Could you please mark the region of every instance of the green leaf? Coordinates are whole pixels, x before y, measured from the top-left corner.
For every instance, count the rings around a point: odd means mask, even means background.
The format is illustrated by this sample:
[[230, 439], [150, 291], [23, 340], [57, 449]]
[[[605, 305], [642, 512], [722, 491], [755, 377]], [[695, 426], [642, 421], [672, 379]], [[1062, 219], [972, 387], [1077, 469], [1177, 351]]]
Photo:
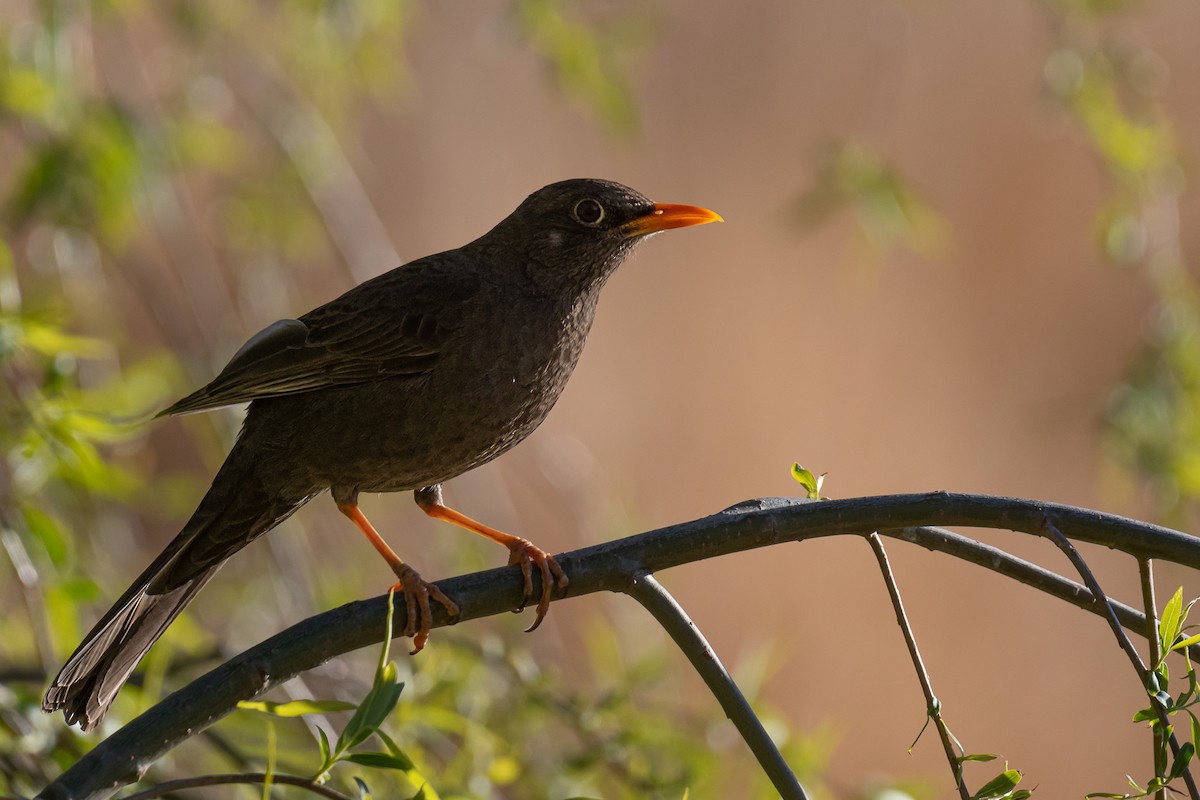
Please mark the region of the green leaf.
[[332, 766], [331, 749], [328, 737], [324, 730], [318, 727], [317, 729], [321, 756], [322, 762], [322, 766], [319, 772], [324, 773]]
[[1185, 638], [1172, 645], [1170, 649], [1174, 651], [1185, 649], [1195, 644], [1200, 643], [1200, 634], [1196, 634]]
[[396, 757], [411, 761], [404, 752], [392, 738], [385, 731], [380, 731], [376, 733], [384, 744], [390, 754]]
[[960, 756], [957, 760], [961, 763], [964, 762], [986, 762], [995, 760], [999, 757], [995, 754], [968, 754]]
[[820, 494], [825, 475], [823, 472], [819, 477], [798, 463], [793, 463], [791, 470], [792, 477], [805, 488], [808, 499], [817, 500], [822, 499]]
[[372, 688], [363, 699], [340, 736], [333, 752], [335, 760], [341, 758], [342, 754], [360, 744], [377, 731], [397, 703], [404, 684], [397, 683], [396, 665], [388, 660], [388, 656], [393, 628], [394, 590], [388, 592], [386, 627], [379, 660]]
[[404, 685], [396, 682], [395, 665], [388, 664], [387, 677], [370, 690], [340, 736], [334, 753], [341, 754], [360, 744], [376, 731], [396, 706]]
[[1182, 587], [1179, 587], [1163, 609], [1159, 624], [1159, 631], [1160, 639], [1164, 647], [1170, 649], [1178, 637], [1182, 624], [1182, 610], [1183, 606], [1182, 593]]
[[242, 709], [256, 711], [270, 714], [280, 717], [296, 717], [311, 714], [328, 713], [352, 710], [356, 708], [355, 704], [343, 701], [329, 700], [322, 701], [313, 700], [299, 700], [281, 703], [265, 701], [240, 701], [237, 706]]
[[972, 796], [972, 800], [998, 800], [1009, 794], [1019, 783], [1022, 777], [1020, 771], [1013, 769], [1007, 769], [985, 784]]
[[1182, 776], [1186, 770], [1195, 753], [1195, 744], [1188, 742], [1182, 745], [1172, 764], [1171, 768], [1168, 774], [1168, 780], [1174, 780]]
[[1157, 720], [1157, 714], [1152, 707], [1148, 707], [1139, 711], [1133, 716], [1132, 721], [1135, 723], [1145, 721]]
[[397, 770], [407, 772], [415, 767], [407, 757], [399, 757], [386, 753], [368, 752], [366, 753], [353, 753], [345, 756], [342, 760], [373, 768]]

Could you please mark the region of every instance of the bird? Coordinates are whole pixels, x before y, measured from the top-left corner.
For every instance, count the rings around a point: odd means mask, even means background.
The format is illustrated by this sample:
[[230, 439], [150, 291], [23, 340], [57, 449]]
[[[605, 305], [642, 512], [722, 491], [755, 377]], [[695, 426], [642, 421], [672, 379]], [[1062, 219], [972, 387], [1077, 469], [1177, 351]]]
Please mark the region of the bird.
[[535, 430], [554, 406], [578, 361], [593, 322], [601, 289], [637, 243], [661, 231], [721, 221], [719, 214], [697, 206], [657, 203], [618, 182], [573, 178], [538, 189], [488, 232], [459, 248], [418, 259], [366, 281], [299, 318], [276, 321], [249, 339], [210, 383], [158, 413], [161, 418], [249, 402], [240, 434], [189, 521], [84, 638], [47, 690], [41, 707], [49, 714], [62, 709], [67, 724], [89, 731], [103, 719], [121, 687], [158, 638], [225, 561], [323, 492], [329, 491], [338, 509], [357, 526], [392, 569], [408, 615], [404, 635], [412, 638], [414, 655], [426, 645], [432, 624], [431, 600], [456, 618], [458, 604], [397, 556], [359, 509], [358, 494], [411, 491], [423, 512], [493, 540], [509, 549], [509, 564], [521, 567], [526, 601], [533, 599], [532, 570], [539, 570], [542, 586], [531, 631], [541, 623], [555, 590], [565, 594], [570, 580], [553, 556], [523, 538], [495, 530], [444, 504], [440, 485], [503, 454]]

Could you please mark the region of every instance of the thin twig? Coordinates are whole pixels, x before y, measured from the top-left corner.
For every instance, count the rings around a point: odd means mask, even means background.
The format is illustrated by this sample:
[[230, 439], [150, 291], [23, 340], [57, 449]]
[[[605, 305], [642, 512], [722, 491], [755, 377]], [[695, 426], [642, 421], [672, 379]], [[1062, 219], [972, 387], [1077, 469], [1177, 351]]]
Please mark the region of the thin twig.
[[689, 660], [725, 711], [784, 800], [807, 800], [807, 795], [742, 693], [706, 639], [679, 604], [651, 574], [636, 576], [625, 591], [651, 613]]
[[1066, 555], [1083, 579], [1085, 584], [1091, 591], [1096, 603], [1105, 607], [1103, 615], [1116, 636], [1118, 643], [1137, 672], [1144, 685], [1148, 676], [1146, 665], [1122, 627], [1114, 612], [1108, 605], [1107, 595], [1103, 591], [1090, 568], [1082, 558], [1075, 547], [1047, 515], [1043, 523], [1045, 533]]
[[1147, 639], [1151, 665], [1157, 665], [1162, 657], [1161, 642], [1159, 638], [1158, 623], [1152, 560], [1147, 558], [1138, 558], [1140, 582], [1141, 586], [1145, 616], [1145, 635]]
[[[901, 540], [975, 564], [1060, 599], [1090, 613], [1101, 615], [1108, 613], [1095, 604], [1093, 595], [1087, 587], [1040, 566], [1011, 555], [996, 547], [938, 527], [921, 526], [878, 531], [881, 536]], [[1130, 606], [1110, 598], [1110, 603], [1124, 627], [1140, 636], [1146, 636], [1146, 617], [1142, 612]], [[1200, 644], [1188, 647], [1188, 655], [1195, 661], [1200, 661]]]
[[963, 780], [961, 761], [955, 751], [951, 735], [940, 713], [940, 703], [935, 695], [916, 640], [906, 615], [901, 596], [884, 547], [879, 535], [873, 532], [866, 537], [877, 559], [896, 615], [897, 622], [901, 629], [926, 701], [927, 714], [933, 720], [955, 780], [956, 788], [962, 800], [970, 800], [970, 793]]
[[[217, 774], [170, 781], [162, 783], [143, 791], [127, 796], [121, 800], [148, 800], [161, 797], [177, 791], [210, 786], [239, 784], [252, 785], [262, 785], [267, 779], [266, 773], [242, 773], [238, 774]], [[301, 788], [321, 797], [337, 800], [353, 800], [349, 796], [313, 782], [311, 778], [287, 775], [271, 774], [270, 783], [287, 785]]]
[[[1156, 605], [1152, 560], [1146, 558], [1138, 558], [1140, 584], [1143, 598], [1143, 607], [1145, 611], [1146, 631], [1151, 668], [1154, 669], [1162, 657], [1161, 644], [1158, 629], [1158, 615]], [[1159, 767], [1159, 754], [1163, 749], [1163, 732], [1157, 725], [1152, 731], [1153, 762], [1155, 774], [1161, 774]], [[1156, 800], [1165, 800], [1167, 790], [1163, 788], [1157, 791], [1155, 795]]]
[[[1091, 570], [1070, 541], [1047, 515], [1042, 522], [1045, 534], [1060, 548], [1075, 567], [1091, 591], [1097, 602], [1105, 611], [1104, 615], [1119, 644], [1137, 673], [1143, 687], [1147, 686], [1149, 675], [1145, 665], [1119, 621], [1108, 599]], [[1177, 757], [1180, 751], [1180, 745], [1171, 730], [1171, 725], [1165, 710], [1156, 697], [1151, 696], [1150, 701], [1162, 730], [1168, 738], [1173, 754]], [[1200, 800], [1200, 793], [1188, 767], [1182, 774], [1192, 800]]]

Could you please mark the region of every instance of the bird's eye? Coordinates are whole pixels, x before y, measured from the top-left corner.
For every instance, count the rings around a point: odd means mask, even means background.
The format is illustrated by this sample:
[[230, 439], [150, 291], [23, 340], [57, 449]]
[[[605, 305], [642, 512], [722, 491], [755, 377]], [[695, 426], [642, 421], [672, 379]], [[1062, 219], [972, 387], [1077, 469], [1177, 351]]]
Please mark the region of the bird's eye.
[[573, 214], [578, 221], [586, 225], [592, 226], [598, 224], [604, 217], [605, 213], [604, 209], [598, 201], [590, 198], [586, 198], [578, 202], [573, 209]]

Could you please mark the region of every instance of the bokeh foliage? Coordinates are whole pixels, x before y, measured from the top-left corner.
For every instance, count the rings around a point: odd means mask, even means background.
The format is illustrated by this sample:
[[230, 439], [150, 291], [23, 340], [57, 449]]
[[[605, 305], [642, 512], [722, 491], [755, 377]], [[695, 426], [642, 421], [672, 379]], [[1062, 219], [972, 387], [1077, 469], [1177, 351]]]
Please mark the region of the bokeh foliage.
[[1194, 523], [1200, 482], [1200, 294], [1183, 250], [1180, 199], [1187, 185], [1186, 155], [1161, 99], [1169, 77], [1168, 67], [1151, 46], [1126, 24], [1125, 14], [1143, 3], [1082, 3], [1061, 1], [1045, 3], [1056, 37], [1056, 47], [1045, 63], [1044, 83], [1048, 100], [1070, 115], [1108, 181], [1108, 199], [1097, 215], [1096, 244], [1113, 264], [1139, 272], [1153, 299], [1143, 348], [1129, 367], [1124, 383], [1113, 392], [1107, 415], [1107, 436], [1115, 458], [1145, 482], [1150, 504], [1178, 525]]
[[1155, 302], [1144, 345], [1128, 370], [1126, 381], [1112, 395], [1108, 415], [1108, 437], [1115, 456], [1146, 483], [1152, 504], [1178, 524], [1195, 523], [1195, 504], [1200, 495], [1200, 294], [1183, 250], [1180, 199], [1188, 180], [1187, 156], [1160, 98], [1169, 77], [1168, 66], [1149, 44], [1123, 24], [1123, 13], [1140, 4], [1076, 4], [1072, 2], [1045, 2], [1057, 35], [1056, 48], [1044, 65], [1046, 96], [1071, 116], [1108, 180], [1109, 198], [1097, 214], [1097, 245], [1113, 263], [1140, 272]]
[[[1193, 524], [1200, 494], [1200, 290], [1183, 249], [1180, 198], [1188, 186], [1191, 154], [1182, 146], [1162, 99], [1170, 78], [1168, 65], [1129, 19], [1136, 12], [1153, 4], [1144, 0], [1036, 0], [1053, 38], [1041, 75], [1046, 113], [1071, 120], [1073, 133], [1093, 156], [1106, 181], [1106, 199], [1096, 211], [1095, 242], [1097, 252], [1116, 267], [1134, 270], [1145, 282], [1151, 302], [1143, 347], [1129, 365], [1123, 382], [1112, 391], [1103, 423], [1110, 457], [1145, 490], [1146, 506], [1176, 525]], [[851, 136], [832, 140], [812, 156], [813, 176], [789, 209], [790, 217], [807, 230], [840, 213], [850, 218], [867, 259], [884, 258], [901, 249], [934, 256], [951, 232], [921, 194], [919, 177], [901, 173], [878, 147]]]
[[[49, 0], [0, 10], [0, 415], [0, 533], [6, 556], [0, 600], [9, 611], [0, 618], [0, 794], [31, 795], [94, 743], [37, 708], [44, 682], [141, 560], [141, 530], [184, 518], [230, 433], [232, 418], [219, 418], [167, 460], [146, 419], [189, 382], [181, 374], [229, 345], [196, 317], [165, 312], [181, 264], [202, 264], [212, 284], [182, 288], [201, 304], [207, 291], [236, 306], [253, 303], [259, 285], [287, 286], [282, 274], [339, 264], [351, 274], [370, 268], [363, 240], [387, 250], [378, 233], [336, 214], [338, 204], [361, 192], [347, 163], [362, 109], [374, 102], [399, 102], [415, 76], [404, 65], [405, 40], [417, 9], [404, 2], [219, 3]], [[400, 660], [404, 695], [380, 731], [413, 762], [408, 773], [373, 769], [367, 757], [332, 769], [331, 785], [354, 795], [364, 781], [379, 796], [411, 796], [416, 775], [429, 776], [428, 797], [525, 797], [588, 793], [612, 797], [727, 797], [733, 780], [742, 796], [768, 796], [765, 785], [748, 795], [722, 757], [739, 744], [725, 732], [715, 748], [703, 732], [725, 730], [712, 703], [673, 705], [664, 701], [668, 652], [653, 647], [636, 656], [621, 653], [609, 628], [595, 629], [588, 674], [565, 679], [495, 633], [447, 633], [417, 661]], [[578, 18], [568, 4], [546, 0], [518, 0], [498, 23], [520, 33], [513, 41], [541, 55], [554, 84], [614, 131], [633, 131], [635, 118], [622, 67], [646, 29], [637, 10], [597, 19]], [[316, 731], [338, 729], [348, 716], [328, 709], [360, 703], [370, 687], [369, 670], [310, 675], [294, 691], [337, 698], [318, 718], [275, 719], [268, 736], [261, 714], [245, 710], [153, 767], [147, 783], [208, 771], [272, 769], [310, 776], [321, 764]], [[185, 614], [152, 652], [103, 727], [111, 731], [176, 683], [220, 660], [220, 645]], [[279, 573], [261, 576], [258, 592], [239, 594], [242, 614], [268, 603]], [[794, 739], [798, 762], [818, 770], [824, 748]], [[353, 596], [354, 588], [326, 589], [326, 594]]]
[[[365, 252], [354, 245], [378, 236], [333, 212], [355, 189], [347, 158], [363, 108], [397, 100], [422, 78], [405, 67], [406, 38], [419, 22], [420, 7], [402, 0], [305, 0], [295, 3], [45, 0], [7, 3], [0, 11], [0, 501], [0, 541], [4, 550], [0, 627], [0, 793], [31, 794], [92, 743], [37, 710], [39, 689], [92, 619], [134, 573], [128, 562], [148, 521], [183, 519], [200, 488], [188, 464], [219, 459], [232, 421], [221, 417], [179, 458], [165, 463], [142, 421], [186, 384], [181, 373], [212, 374], [204, 360], [237, 347], [194, 317], [163, 312], [163, 293], [214, 294], [236, 308], [264, 302], [253, 289], [334, 264], [360, 278]], [[588, 674], [567, 679], [496, 634], [447, 633], [416, 662], [402, 662], [404, 694], [384, 729], [444, 797], [532, 797], [576, 793], [612, 797], [771, 797], [762, 782], [747, 792], [727, 763], [738, 746], [709, 702], [675, 707], [662, 700], [676, 666], [663, 651], [622, 655], [609, 628], [587, 634]], [[1181, 151], [1160, 99], [1164, 68], [1145, 42], [1126, 35], [1120, 14], [1141, 3], [1042, 0], [1056, 37], [1044, 73], [1047, 100], [1070, 116], [1110, 182], [1109, 200], [1097, 214], [1097, 245], [1112, 261], [1143, 274], [1156, 302], [1145, 348], [1112, 398], [1108, 430], [1114, 453], [1151, 486], [1161, 509], [1178, 514], [1191, 509], [1200, 490], [1200, 301], [1181, 248], [1178, 209], [1186, 177]], [[624, 69], [650, 27], [631, 2], [612, 15], [589, 20], [565, 0], [513, 0], [503, 9], [516, 43], [540, 55], [555, 85], [615, 133], [636, 131], [636, 114]], [[796, 208], [812, 224], [846, 208], [871, 249], [929, 252], [943, 235], [941, 218], [877, 149], [847, 139], [816, 158], [815, 181]], [[269, 754], [261, 716], [246, 710], [154, 769], [150, 781], [206, 769], [261, 768]], [[112, 726], [160, 696], [164, 680], [178, 681], [218, 658], [217, 644], [184, 616], [147, 661], [144, 680], [129, 687], [109, 722]], [[279, 769], [304, 774], [320, 764], [312, 719], [275, 721]], [[791, 762], [813, 788], [837, 737], [827, 730], [802, 738], [771, 718]], [[312, 678], [311, 693], [357, 703], [369, 688], [368, 668]], [[362, 771], [377, 795], [417, 790], [404, 778]], [[186, 262], [202, 263], [212, 286], [177, 286]], [[353, 773], [334, 773], [342, 789], [353, 790]]]

